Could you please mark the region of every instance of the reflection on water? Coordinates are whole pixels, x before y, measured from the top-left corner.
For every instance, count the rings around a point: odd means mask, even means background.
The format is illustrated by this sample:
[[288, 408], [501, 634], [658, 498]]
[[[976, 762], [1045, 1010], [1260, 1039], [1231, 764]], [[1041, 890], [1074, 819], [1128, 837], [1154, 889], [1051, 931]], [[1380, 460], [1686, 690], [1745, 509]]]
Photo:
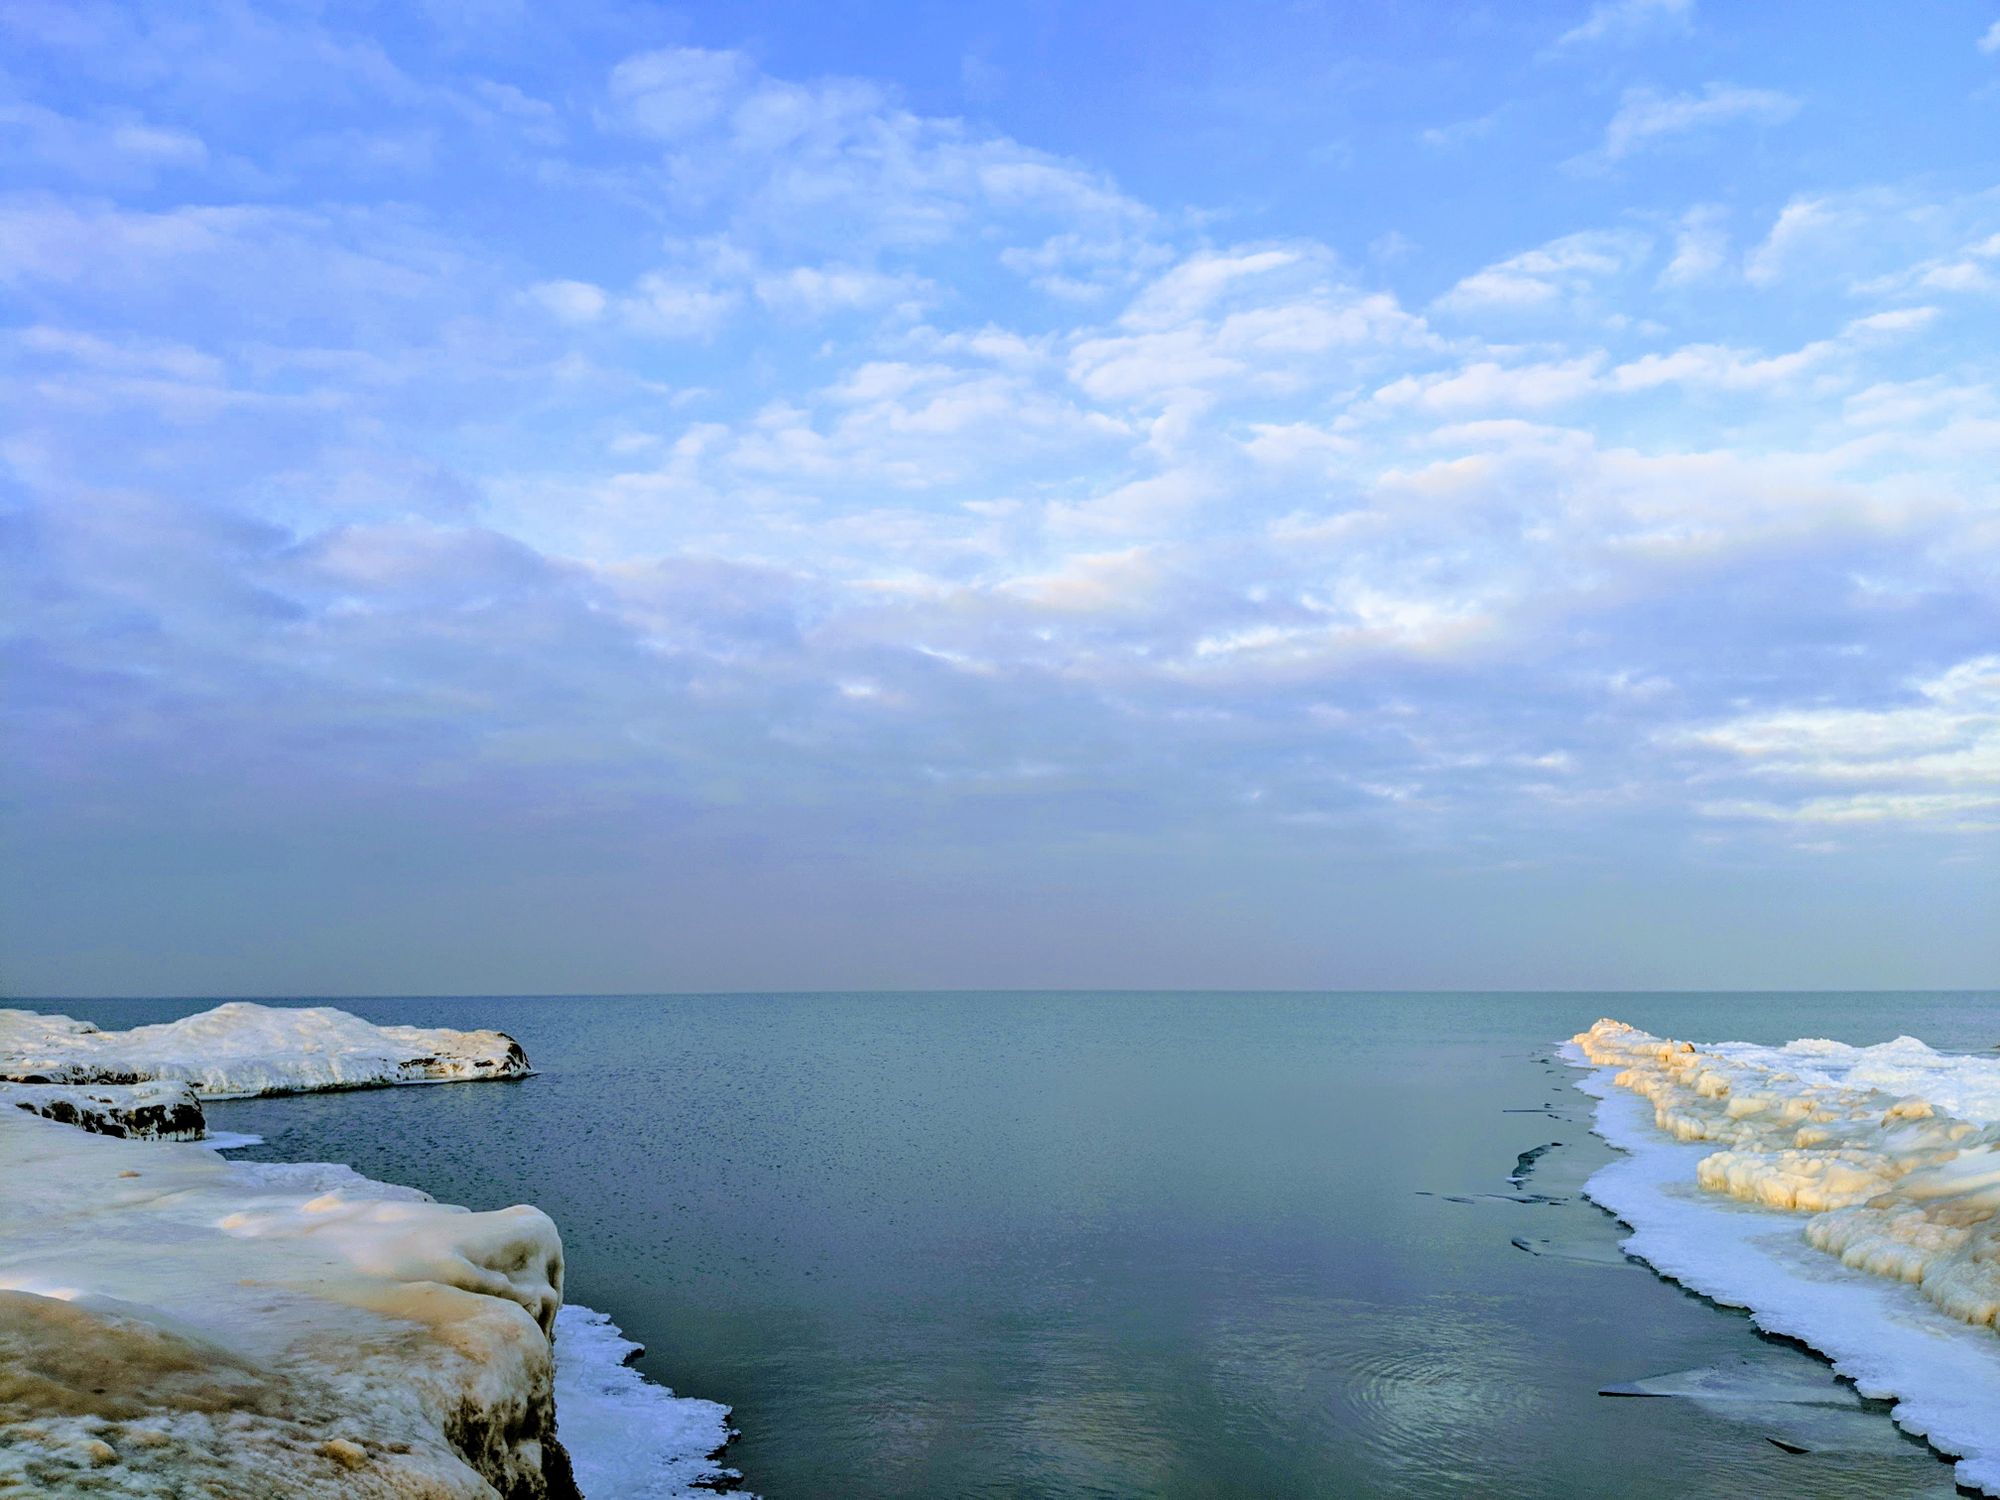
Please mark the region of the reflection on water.
[[[1614, 1224], [1578, 1196], [1579, 1184], [1607, 1155], [1549, 1047], [1608, 1010], [1658, 1033], [1778, 1041], [1806, 1033], [1873, 1042], [1907, 1031], [1947, 1047], [1985, 1047], [1991, 997], [1961, 996], [947, 995], [343, 1001], [375, 1022], [498, 1026], [520, 1037], [543, 1074], [516, 1085], [419, 1089], [215, 1105], [215, 1125], [265, 1136], [258, 1158], [335, 1159], [479, 1208], [533, 1200], [556, 1216], [570, 1251], [570, 1292], [649, 1345], [648, 1372], [684, 1391], [733, 1403], [744, 1436], [731, 1458], [771, 1500], [871, 1496], [1739, 1496], [1747, 1491], [1850, 1497], [1950, 1493], [1947, 1469], [1862, 1404], [1813, 1413], [1674, 1395], [1638, 1400], [1599, 1396], [1601, 1388], [1753, 1359], [1761, 1376], [1823, 1382], [1823, 1365], [1625, 1260]], [[124, 1026], [202, 1008], [202, 1002], [65, 1003], [70, 1013]]]

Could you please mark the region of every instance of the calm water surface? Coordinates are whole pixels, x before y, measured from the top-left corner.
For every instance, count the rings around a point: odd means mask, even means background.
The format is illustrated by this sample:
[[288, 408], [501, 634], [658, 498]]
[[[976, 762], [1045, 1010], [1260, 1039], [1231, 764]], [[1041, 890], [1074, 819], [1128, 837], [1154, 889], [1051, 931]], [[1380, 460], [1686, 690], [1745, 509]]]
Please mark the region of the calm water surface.
[[[216, 1104], [212, 1125], [266, 1136], [254, 1158], [335, 1160], [479, 1209], [534, 1201], [557, 1218], [569, 1251], [569, 1298], [606, 1310], [651, 1350], [643, 1367], [678, 1390], [732, 1403], [743, 1435], [731, 1458], [771, 1500], [858, 1496], [1738, 1496], [1750, 1492], [1869, 1497], [1952, 1493], [1946, 1468], [1879, 1418], [1872, 1451], [1784, 1453], [1753, 1420], [1723, 1420], [1677, 1400], [1607, 1400], [1600, 1386], [1745, 1357], [1782, 1374], [1817, 1362], [1616, 1255], [1617, 1225], [1574, 1193], [1607, 1155], [1550, 1047], [1606, 1012], [1663, 1034], [1776, 1042], [1807, 1034], [1873, 1043], [1906, 1031], [1947, 1049], [1986, 1050], [2000, 1040], [1995, 995], [951, 994], [356, 1000], [335, 1002], [378, 1023], [500, 1027], [522, 1040], [541, 1075], [513, 1086], [423, 1088]], [[51, 1002], [109, 1027], [169, 1018], [210, 1001]], [[1553, 1142], [1523, 1185], [1558, 1202], [1512, 1201], [1517, 1156]]]

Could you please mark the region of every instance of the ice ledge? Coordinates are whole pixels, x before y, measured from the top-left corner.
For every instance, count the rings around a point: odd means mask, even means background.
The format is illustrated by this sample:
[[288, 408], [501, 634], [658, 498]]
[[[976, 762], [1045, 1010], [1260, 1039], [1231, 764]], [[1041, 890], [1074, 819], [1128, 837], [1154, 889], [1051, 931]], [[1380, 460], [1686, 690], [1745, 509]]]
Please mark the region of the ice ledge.
[[175, 1021], [116, 1033], [66, 1016], [0, 1009], [0, 1080], [24, 1084], [117, 1086], [159, 1081], [184, 1083], [205, 1098], [335, 1090], [401, 1084], [521, 1078], [533, 1070], [516, 1040], [499, 1031], [377, 1026], [332, 1007], [269, 1007], [247, 1002], [233, 1002]]
[[111, 1139], [0, 1108], [0, 1380], [0, 1491], [47, 1494], [266, 1496], [278, 1474], [288, 1496], [418, 1496], [572, 1500], [578, 1495], [566, 1453], [556, 1440], [551, 1337], [561, 1296], [562, 1248], [553, 1222], [530, 1206], [476, 1214], [336, 1168], [271, 1167], [227, 1161], [200, 1147]]
[[199, 1099], [185, 1082], [154, 1082], [126, 1085], [77, 1085], [0, 1083], [0, 1107], [11, 1105], [40, 1117], [98, 1134], [137, 1139], [201, 1140], [206, 1134], [205, 1116]]

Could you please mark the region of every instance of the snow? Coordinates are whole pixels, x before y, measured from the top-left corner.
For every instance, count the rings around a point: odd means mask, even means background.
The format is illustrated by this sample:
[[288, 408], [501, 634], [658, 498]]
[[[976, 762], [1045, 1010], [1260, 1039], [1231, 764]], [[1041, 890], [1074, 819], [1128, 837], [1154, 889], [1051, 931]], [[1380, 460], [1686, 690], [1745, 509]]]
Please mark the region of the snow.
[[1813, 1038], [1778, 1048], [1669, 1041], [1602, 1020], [1565, 1049], [1570, 1061], [1596, 1069], [1580, 1086], [1598, 1099], [1596, 1131], [1629, 1154], [1590, 1178], [1587, 1194], [1635, 1229], [1625, 1248], [1663, 1273], [1719, 1301], [1748, 1308], [1759, 1325], [1817, 1348], [1866, 1395], [1895, 1400], [1894, 1420], [1954, 1456], [1960, 1484], [2000, 1495], [2000, 1344], [1991, 1327], [2000, 1308], [2000, 1060], [1940, 1054], [1909, 1037], [1865, 1049]]
[[199, 1100], [186, 1083], [156, 1081], [147, 1083], [97, 1085], [0, 1083], [0, 1107], [11, 1105], [40, 1116], [102, 1134], [140, 1138], [192, 1140], [204, 1136], [205, 1120]]
[[663, 1500], [710, 1491], [719, 1478], [737, 1478], [735, 1471], [719, 1469], [714, 1458], [733, 1436], [727, 1405], [676, 1395], [644, 1377], [629, 1364], [644, 1351], [626, 1338], [604, 1313], [566, 1304], [557, 1315], [555, 1384], [560, 1436], [573, 1461], [576, 1480], [585, 1496], [614, 1500]]
[[504, 1033], [375, 1025], [332, 1007], [273, 1007], [233, 1001], [177, 1021], [111, 1033], [70, 1017], [0, 1009], [0, 1079], [39, 1084], [128, 1084], [154, 1080], [183, 1080], [204, 1098], [234, 1097], [414, 1083], [521, 1077], [532, 1071], [520, 1046]]

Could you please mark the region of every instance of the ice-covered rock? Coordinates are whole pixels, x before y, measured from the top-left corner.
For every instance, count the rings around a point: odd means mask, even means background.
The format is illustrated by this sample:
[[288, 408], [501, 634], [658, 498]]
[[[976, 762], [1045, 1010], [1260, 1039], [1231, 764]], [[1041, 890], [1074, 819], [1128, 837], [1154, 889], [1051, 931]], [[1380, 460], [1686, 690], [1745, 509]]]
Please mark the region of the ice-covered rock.
[[[1600, 1068], [1585, 1087], [1601, 1097], [1598, 1132], [1635, 1155], [1593, 1176], [1586, 1192], [1637, 1230], [1625, 1246], [1664, 1272], [1722, 1301], [1750, 1307], [1761, 1325], [1819, 1347], [1868, 1394], [1897, 1399], [1897, 1422], [1957, 1455], [1959, 1482], [2000, 1495], [2000, 1271], [2000, 1059], [1942, 1054], [1907, 1036], [1869, 1048], [1812, 1038], [1780, 1046], [1672, 1041], [1605, 1019], [1572, 1039], [1573, 1059]], [[1799, 1230], [1773, 1232], [1773, 1215], [1710, 1209], [1682, 1189], [1686, 1182], [1753, 1208], [1811, 1214]], [[1659, 1134], [1650, 1138], [1627, 1116], [1618, 1088], [1646, 1099]], [[1851, 1280], [1805, 1247], [1836, 1255]]]
[[556, 1435], [551, 1338], [561, 1297], [562, 1248], [553, 1223], [532, 1207], [475, 1214], [339, 1170], [327, 1176], [228, 1161], [200, 1147], [110, 1139], [0, 1109], [0, 1493], [127, 1496], [408, 1496], [566, 1500], [577, 1493]]
[[520, 1044], [502, 1032], [378, 1026], [332, 1007], [275, 1007], [233, 1001], [178, 1021], [106, 1032], [85, 1021], [21, 1010], [0, 1010], [0, 1080], [37, 1084], [129, 1085], [153, 1081], [182, 1081], [206, 1098], [348, 1089], [395, 1084], [515, 1078], [532, 1071]]
[[143, 1139], [197, 1140], [205, 1135], [205, 1117], [200, 1101], [186, 1083], [157, 1081], [139, 1084], [81, 1085], [0, 1083], [0, 1109], [10, 1105], [51, 1120], [105, 1135]]

